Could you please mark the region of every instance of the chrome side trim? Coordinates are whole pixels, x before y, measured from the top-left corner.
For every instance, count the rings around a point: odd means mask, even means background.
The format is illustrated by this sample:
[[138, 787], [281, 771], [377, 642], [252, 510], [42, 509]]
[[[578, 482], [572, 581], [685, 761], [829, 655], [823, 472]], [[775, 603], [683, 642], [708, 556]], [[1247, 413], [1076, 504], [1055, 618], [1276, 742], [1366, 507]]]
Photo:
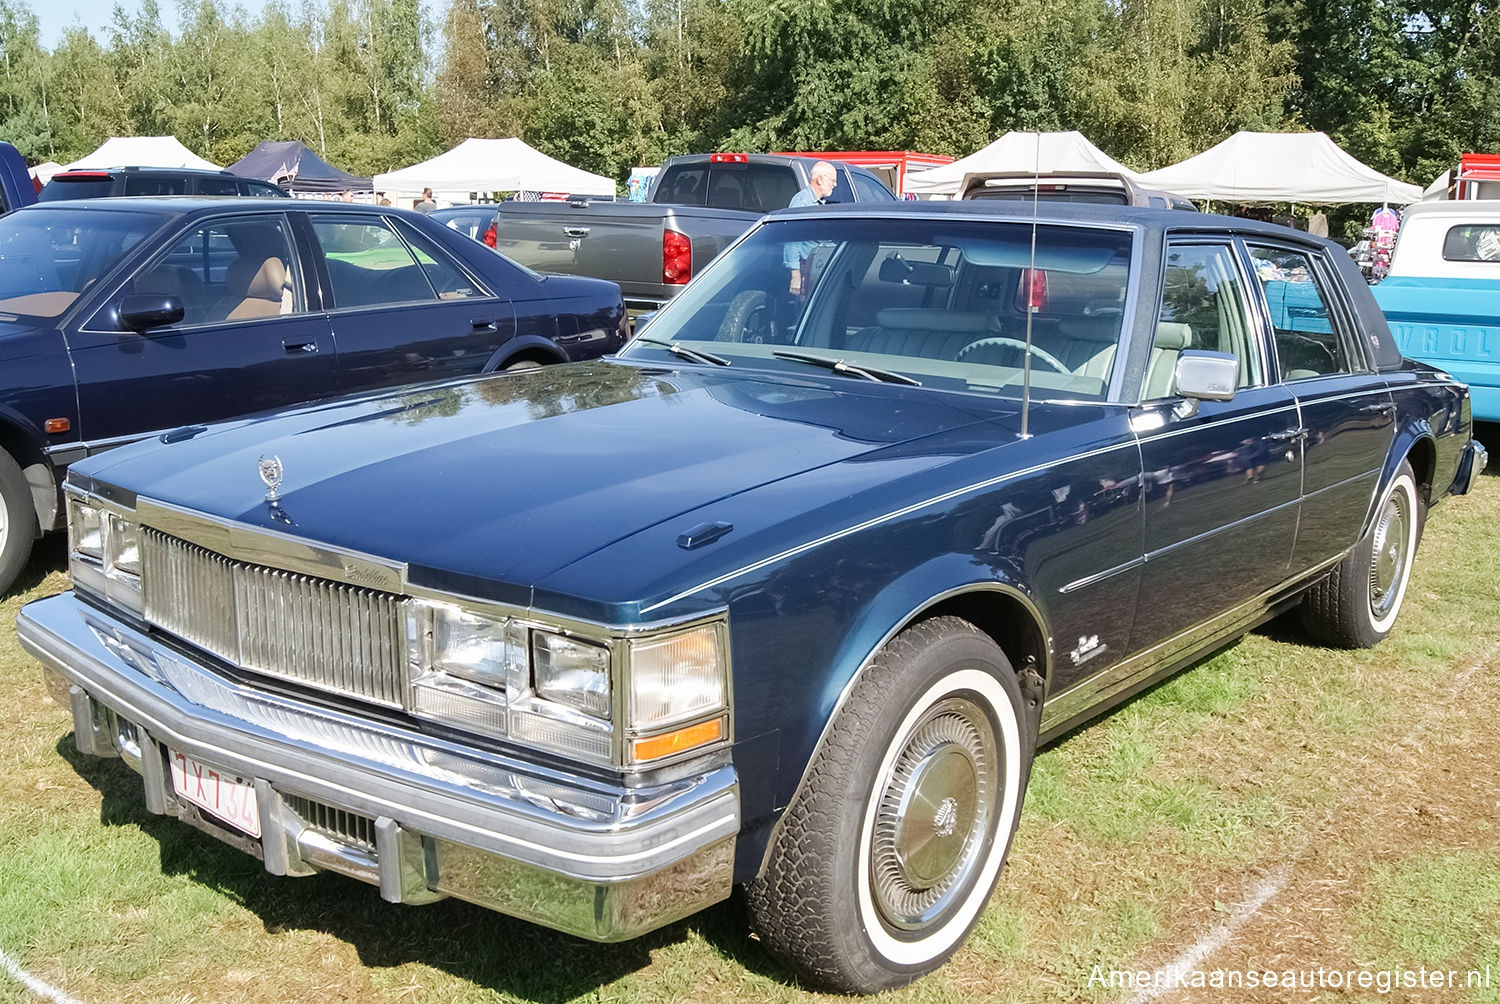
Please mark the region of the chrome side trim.
[[1042, 738], [1050, 738], [1053, 730], [1072, 721], [1109, 698], [1142, 684], [1173, 664], [1207, 650], [1217, 643], [1244, 633], [1258, 621], [1279, 598], [1288, 598], [1344, 558], [1341, 554], [1298, 575], [1223, 613], [1208, 619], [1054, 695], [1050, 695], [1044, 704], [1040, 732]]
[[1079, 579], [1062, 586], [1058, 592], [1062, 594], [1067, 594], [1097, 583], [1114, 576], [1135, 569], [1146, 561], [1146, 556], [1141, 556], [1116, 566]]
[[1220, 534], [1248, 524], [1264, 517], [1301, 504], [1301, 498], [1295, 498], [1271, 508], [1250, 515], [1193, 536], [1146, 553], [1142, 559], [1146, 562], [1156, 560], [1180, 548], [1201, 542]]

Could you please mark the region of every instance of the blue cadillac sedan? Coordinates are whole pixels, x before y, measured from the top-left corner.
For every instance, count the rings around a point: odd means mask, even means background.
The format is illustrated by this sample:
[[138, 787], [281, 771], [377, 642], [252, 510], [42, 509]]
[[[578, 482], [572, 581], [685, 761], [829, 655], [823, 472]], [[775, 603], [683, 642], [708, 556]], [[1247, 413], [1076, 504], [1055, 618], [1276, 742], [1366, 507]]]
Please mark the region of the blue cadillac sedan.
[[17, 630], [71, 710], [80, 751], [122, 758], [141, 774], [144, 803], [260, 857], [275, 875], [331, 870], [377, 885], [387, 900], [415, 904], [451, 895], [596, 940], [628, 939], [744, 890], [761, 939], [815, 984], [864, 993], [901, 985], [943, 964], [978, 922], [1011, 846], [1035, 748], [1279, 613], [1297, 608], [1312, 635], [1334, 646], [1372, 646], [1394, 630], [1428, 511], [1469, 487], [1484, 464], [1464, 386], [1400, 355], [1353, 262], [1334, 244], [1273, 226], [1190, 213], [1098, 207], [909, 204], [796, 210], [764, 219], [649, 323], [618, 358], [328, 403], [255, 422], [185, 430], [73, 466], [67, 479], [73, 592], [27, 605]]
[[614, 283], [571, 277], [545, 277], [489, 252], [415, 213], [340, 203], [275, 199], [156, 199], [55, 202], [28, 207], [0, 220], [0, 593], [9, 587], [41, 533], [62, 525], [59, 484], [68, 464], [85, 456], [185, 425], [220, 420], [342, 393], [545, 363], [592, 358], [620, 348], [626, 328], [620, 292]]

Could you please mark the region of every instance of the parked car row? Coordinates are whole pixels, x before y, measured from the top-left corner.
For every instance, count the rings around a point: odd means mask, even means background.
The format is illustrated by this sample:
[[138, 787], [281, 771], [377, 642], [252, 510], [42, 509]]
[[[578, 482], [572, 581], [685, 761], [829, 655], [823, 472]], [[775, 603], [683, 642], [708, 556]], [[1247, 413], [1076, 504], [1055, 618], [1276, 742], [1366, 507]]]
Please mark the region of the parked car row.
[[8, 215], [0, 225], [0, 367], [5, 389], [0, 409], [0, 591], [13, 582], [39, 534], [62, 526], [66, 517], [59, 486], [70, 463], [144, 437], [188, 437], [208, 423], [334, 395], [550, 363], [594, 358], [622, 347], [627, 321], [618, 285], [584, 277], [545, 276], [506, 260], [418, 213], [349, 204], [278, 199], [113, 199], [42, 202]]
[[[16, 213], [0, 307], [11, 311], [21, 417], [10, 526], [68, 509], [70, 592], [26, 605], [17, 630], [71, 715], [82, 754], [120, 758], [140, 774], [142, 803], [258, 857], [277, 876], [337, 870], [412, 905], [451, 895], [594, 940], [630, 939], [724, 899], [740, 886], [761, 941], [812, 984], [860, 994], [902, 985], [944, 964], [979, 921], [1010, 850], [1036, 748], [1286, 610], [1332, 646], [1374, 646], [1394, 630], [1428, 513], [1471, 488], [1486, 462], [1462, 383], [1403, 356], [1351, 258], [1331, 242], [1274, 226], [1180, 211], [984, 200], [965, 204], [870, 202], [772, 213], [699, 274], [615, 357], [514, 375], [478, 375], [535, 351], [579, 357], [618, 348], [623, 312], [615, 286], [532, 274], [432, 219], [346, 207], [120, 201], [88, 212], [64, 204]], [[252, 423], [207, 419], [337, 389], [398, 384], [416, 375], [448, 379], [293, 408]], [[290, 376], [311, 362], [327, 383]], [[53, 476], [71, 461], [60, 504]]]

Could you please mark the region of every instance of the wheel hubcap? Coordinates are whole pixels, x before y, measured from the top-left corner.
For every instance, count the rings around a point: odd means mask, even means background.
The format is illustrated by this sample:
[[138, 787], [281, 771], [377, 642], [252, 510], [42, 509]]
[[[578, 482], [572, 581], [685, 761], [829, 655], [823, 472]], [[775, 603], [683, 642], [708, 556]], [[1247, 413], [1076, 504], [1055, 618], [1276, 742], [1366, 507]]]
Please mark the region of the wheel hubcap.
[[1371, 612], [1380, 618], [1389, 612], [1395, 601], [1404, 576], [1410, 522], [1403, 494], [1394, 493], [1386, 500], [1374, 529], [1372, 562], [1369, 577], [1369, 595]]
[[874, 825], [871, 868], [874, 899], [885, 921], [899, 930], [917, 930], [930, 923], [960, 896], [985, 847], [993, 818], [1000, 767], [993, 727], [975, 704], [963, 698], [950, 698], [934, 706], [912, 729], [885, 783]]

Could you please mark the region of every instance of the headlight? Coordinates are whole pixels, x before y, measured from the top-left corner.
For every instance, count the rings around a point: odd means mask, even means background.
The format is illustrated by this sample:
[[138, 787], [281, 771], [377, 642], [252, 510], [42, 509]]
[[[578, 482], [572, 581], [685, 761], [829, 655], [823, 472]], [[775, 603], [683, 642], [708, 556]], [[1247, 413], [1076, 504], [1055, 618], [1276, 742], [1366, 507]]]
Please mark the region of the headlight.
[[542, 631], [533, 631], [532, 650], [536, 690], [540, 697], [567, 705], [601, 719], [611, 718], [610, 654], [607, 648]]
[[141, 570], [139, 526], [128, 516], [106, 508], [90, 500], [71, 498], [69, 502], [70, 572], [75, 587], [91, 592], [138, 614], [142, 611], [140, 574]]
[[415, 713], [452, 722], [498, 736], [506, 735], [508, 696], [518, 680], [524, 680], [525, 644], [516, 645], [516, 632], [508, 620], [471, 611], [452, 604], [418, 601], [408, 607], [408, 657], [411, 710]]
[[700, 717], [706, 712], [723, 708], [725, 704], [726, 682], [721, 664], [718, 631], [711, 623], [674, 636], [632, 644], [630, 670], [630, 723], [635, 729], [650, 730], [687, 719]]

